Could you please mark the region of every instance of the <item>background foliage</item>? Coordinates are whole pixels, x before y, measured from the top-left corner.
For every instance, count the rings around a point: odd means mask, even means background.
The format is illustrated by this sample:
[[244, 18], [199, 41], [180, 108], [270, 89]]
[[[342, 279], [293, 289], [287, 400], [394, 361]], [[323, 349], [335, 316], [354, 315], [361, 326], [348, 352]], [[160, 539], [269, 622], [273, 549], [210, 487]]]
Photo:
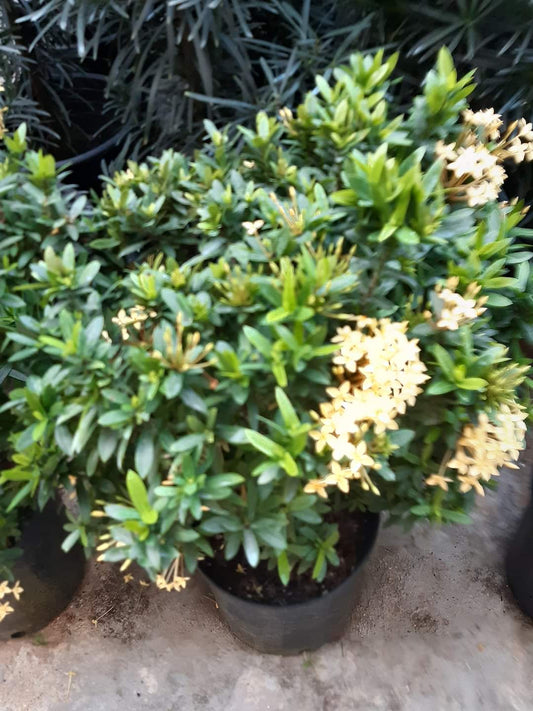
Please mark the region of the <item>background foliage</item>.
[[[0, 74], [8, 81], [3, 101], [11, 107], [8, 122], [11, 128], [26, 120], [36, 143], [52, 147], [57, 158], [64, 159], [117, 143], [117, 148], [104, 156], [118, 166], [126, 157], [139, 158], [171, 146], [187, 150], [201, 139], [203, 118], [249, 124], [258, 108], [274, 111], [285, 105], [295, 106], [312, 85], [315, 73], [328, 73], [352, 51], [384, 46], [392, 51], [401, 50], [400, 72], [406, 77], [400, 88], [399, 101], [408, 104], [443, 44], [451, 50], [460, 74], [476, 69], [477, 88], [471, 102], [474, 107], [492, 106], [508, 118], [533, 117], [533, 3], [527, 0], [443, 0], [416, 2], [409, 0], [336, 0], [330, 4], [311, 0], [75, 0], [0, 0]], [[533, 174], [530, 165], [510, 168], [509, 193], [532, 200]], [[104, 153], [96, 155], [91, 168], [97, 172]]]
[[[525, 116], [529, 122], [533, 119], [533, 2], [528, 0], [420, 0], [362, 0], [353, 4], [348, 14], [349, 21], [360, 18], [368, 12], [373, 13], [370, 34], [366, 36], [367, 41], [383, 45], [400, 52], [400, 72], [405, 78], [401, 90], [403, 100], [407, 101], [417, 92], [422, 78], [431, 66], [440, 47], [445, 44], [453, 54], [455, 65], [461, 75], [475, 69], [476, 88], [471, 98], [471, 105], [475, 108], [493, 107], [508, 120]], [[529, 204], [533, 197], [533, 170], [530, 164], [517, 167], [507, 166], [511, 174], [505, 186], [510, 195], [521, 195]]]
[[[123, 156], [135, 157], [176, 145], [183, 149], [202, 135], [202, 120], [207, 116], [221, 122], [232, 118], [246, 123], [259, 107], [272, 110], [287, 104], [295, 105], [316, 74], [345, 58], [362, 40], [371, 22], [368, 16], [346, 26], [340, 1], [325, 5], [317, 0], [134, 0], [117, 2], [110, 0], [0, 0], [0, 74], [9, 79], [4, 101], [11, 107], [9, 125], [16, 126], [24, 117], [37, 137], [62, 152], [60, 159], [85, 151], [115, 135], [122, 139]], [[93, 122], [93, 116], [103, 113], [106, 121]]]

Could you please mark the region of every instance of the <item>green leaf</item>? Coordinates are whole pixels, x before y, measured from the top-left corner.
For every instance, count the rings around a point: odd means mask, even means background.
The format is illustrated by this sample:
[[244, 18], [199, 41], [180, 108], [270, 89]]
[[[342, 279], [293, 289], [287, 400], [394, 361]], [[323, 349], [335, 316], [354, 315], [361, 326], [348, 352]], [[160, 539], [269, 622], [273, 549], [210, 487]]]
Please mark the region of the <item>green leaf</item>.
[[421, 505], [416, 505], [410, 508], [410, 512], [415, 515], [425, 517], [432, 513], [432, 509], [430, 505], [426, 504], [419, 504]]
[[251, 429], [246, 429], [246, 435], [249, 443], [253, 445], [255, 449], [256, 449], [270, 457], [277, 460], [282, 458], [284, 456], [285, 452], [283, 448], [272, 440], [265, 436]]
[[284, 452], [283, 455], [279, 461], [280, 465], [286, 472], [290, 477], [298, 476], [299, 472], [298, 466], [296, 462], [292, 456], [288, 452]]
[[184, 378], [183, 373], [172, 372], [166, 376], [161, 387], [161, 391], [167, 399], [172, 399], [176, 397], [181, 392], [183, 384]]
[[269, 138], [270, 134], [270, 130], [268, 117], [266, 113], [261, 110], [257, 115], [256, 120], [257, 132], [260, 137], [266, 142]]
[[104, 429], [101, 430], [98, 438], [97, 447], [100, 459], [104, 463], [109, 460], [115, 450], [119, 436], [118, 430]]
[[70, 551], [75, 544], [76, 544], [80, 537], [80, 530], [77, 529], [71, 532], [65, 539], [61, 545], [61, 549], [66, 553]]
[[420, 238], [418, 234], [413, 230], [409, 228], [404, 226], [395, 231], [395, 235], [399, 242], [403, 244], [414, 245], [418, 244], [420, 242]]
[[317, 580], [320, 582], [324, 577], [326, 570], [326, 566], [325, 553], [323, 549], [320, 549], [318, 553], [312, 573], [312, 578]]
[[150, 505], [148, 498], [147, 490], [141, 477], [134, 471], [130, 469], [127, 473], [126, 480], [126, 485], [130, 498], [142, 521], [148, 525], [156, 523], [158, 519], [158, 513]]
[[442, 46], [439, 51], [437, 61], [437, 67], [439, 74], [445, 77], [456, 72], [455, 71], [452, 55], [446, 46]]
[[125, 424], [130, 421], [131, 417], [131, 413], [126, 412], [122, 410], [112, 410], [105, 413], [99, 417], [98, 422], [99, 425], [107, 427], [118, 427]]
[[275, 390], [275, 397], [285, 425], [289, 429], [296, 429], [301, 424], [295, 410], [283, 389], [276, 387]]
[[108, 504], [103, 507], [105, 512], [110, 518], [122, 521], [129, 521], [132, 519], [138, 519], [138, 514], [135, 509], [118, 504]]
[[343, 189], [332, 193], [331, 198], [335, 204], [348, 207], [357, 205], [357, 197], [355, 192], [351, 189]]
[[325, 100], [331, 103], [333, 100], [333, 92], [331, 88], [328, 83], [322, 75], [316, 75], [315, 78], [315, 83], [320, 92]]
[[489, 307], [498, 308], [503, 308], [509, 306], [513, 304], [512, 300], [500, 294], [495, 293], [491, 293], [488, 297], [487, 304]]
[[54, 437], [57, 444], [64, 453], [70, 456], [72, 452], [72, 448], [73, 438], [71, 433], [69, 429], [64, 425], [57, 425], [54, 432]]
[[404, 429], [400, 429], [395, 431], [391, 431], [388, 435], [389, 439], [391, 443], [399, 448], [404, 447], [409, 444], [414, 438], [416, 434], [414, 430]]
[[226, 533], [225, 539], [224, 556], [225, 560], [230, 560], [234, 558], [237, 553], [239, 549], [241, 544], [242, 538], [240, 533]]
[[270, 360], [270, 358], [272, 347], [272, 343], [258, 331], [251, 327], [245, 325], [243, 328], [243, 332], [247, 339], [266, 359]]
[[242, 525], [240, 521], [234, 517], [226, 516], [212, 516], [201, 523], [201, 528], [205, 533], [214, 534], [225, 532], [240, 532], [242, 529]]
[[455, 381], [454, 368], [454, 363], [448, 352], [439, 344], [435, 344], [432, 349], [433, 354], [434, 354], [441, 369], [448, 379], [453, 382]]
[[511, 277], [494, 277], [494, 278], [486, 280], [483, 285], [486, 289], [498, 289], [510, 287], [516, 287], [518, 284], [518, 279]]
[[6, 512], [8, 513], [14, 509], [27, 495], [31, 493], [33, 486], [33, 482], [29, 481], [21, 488], [13, 498], [7, 507]]
[[283, 585], [288, 585], [290, 578], [291, 569], [286, 552], [284, 550], [277, 558], [277, 564], [278, 574]]
[[259, 562], [259, 548], [256, 537], [253, 532], [249, 529], [245, 529], [243, 532], [243, 546], [246, 557], [249, 563], [252, 567], [256, 567]]
[[439, 395], [447, 393], [452, 391], [456, 389], [456, 384], [448, 381], [440, 380], [435, 380], [430, 383], [428, 387], [425, 388], [424, 392], [428, 395]]
[[140, 436], [136, 446], [134, 459], [136, 469], [142, 478], [146, 478], [150, 472], [154, 463], [155, 447], [153, 437], [151, 432], [145, 429]]
[[96, 408], [92, 407], [81, 415], [78, 426], [74, 435], [71, 447], [71, 454], [78, 454], [82, 452], [93, 432], [95, 427], [94, 422], [96, 415]]
[[484, 379], [476, 377], [470, 377], [460, 381], [457, 383], [458, 387], [464, 390], [481, 391], [485, 389], [488, 384], [488, 382]]
[[462, 512], [442, 509], [440, 513], [444, 519], [453, 523], [464, 524], [469, 524], [473, 521], [470, 516]]
[[215, 489], [225, 487], [231, 487], [240, 484], [245, 481], [244, 477], [242, 475], [234, 473], [223, 473], [225, 474], [212, 475], [208, 476], [206, 483], [206, 489]]
[[205, 438], [202, 433], [191, 434], [185, 435], [174, 441], [170, 446], [168, 451], [173, 454], [189, 451], [196, 448], [198, 446], [203, 444]]
[[252, 525], [255, 535], [265, 544], [277, 550], [283, 550], [287, 544], [286, 539], [282, 532], [273, 528], [269, 525], [268, 527], [259, 527], [255, 521]]
[[207, 407], [205, 401], [192, 389], [188, 388], [188, 389], [182, 391], [181, 398], [185, 405], [194, 410], [203, 414], [207, 414]]

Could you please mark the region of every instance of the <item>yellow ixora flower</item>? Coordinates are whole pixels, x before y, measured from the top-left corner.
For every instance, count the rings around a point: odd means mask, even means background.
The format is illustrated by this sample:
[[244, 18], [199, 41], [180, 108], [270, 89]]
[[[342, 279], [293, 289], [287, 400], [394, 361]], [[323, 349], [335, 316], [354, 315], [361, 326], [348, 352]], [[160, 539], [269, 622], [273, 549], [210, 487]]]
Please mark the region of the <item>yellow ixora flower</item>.
[[21, 586], [19, 581], [16, 581], [11, 590], [11, 592], [16, 601], [19, 601], [21, 595], [24, 591], [24, 590]]
[[4, 580], [0, 582], [0, 601], [5, 596], [11, 593], [11, 589], [8, 582]]
[[367, 441], [371, 432], [375, 437], [389, 430], [398, 429], [397, 415], [405, 413], [407, 406], [414, 405], [423, 383], [427, 381], [426, 366], [420, 359], [418, 341], [407, 337], [407, 322], [396, 323], [388, 319], [377, 320], [361, 316], [356, 318], [357, 327], [344, 326], [337, 330], [337, 334], [332, 340], [339, 347], [332, 359], [332, 371], [340, 381], [339, 385], [325, 389], [330, 401], [319, 405], [320, 414], [312, 413], [319, 426], [310, 433], [318, 453], [329, 451], [331, 458], [329, 465], [330, 474], [324, 478], [309, 481], [304, 491], [326, 498], [326, 486], [336, 486], [346, 494], [349, 490], [349, 480], [358, 480], [362, 489], [379, 493], [367, 471], [379, 469], [379, 463], [370, 455]]
[[431, 296], [432, 305], [435, 315], [437, 328], [444, 330], [456, 330], [465, 323], [474, 320], [486, 310], [484, 306], [488, 297], [478, 297], [481, 287], [475, 282], [468, 286], [463, 297], [456, 292], [459, 282], [458, 277], [452, 277], [447, 280], [444, 288], [438, 285]]
[[448, 468], [457, 470], [461, 493], [474, 489], [481, 495], [485, 494], [481, 482], [487, 482], [492, 478], [499, 475], [499, 471], [502, 467], [517, 468], [516, 461], [525, 446], [526, 421], [527, 415], [518, 404], [505, 404], [500, 407], [491, 420], [487, 413], [479, 413], [477, 424], [469, 424], [465, 426], [458, 441], [454, 457], [448, 464]]
[[258, 236], [259, 230], [263, 227], [265, 223], [263, 219], [259, 219], [252, 222], [248, 221], [243, 222], [242, 225], [245, 229], [247, 234], [250, 236]]
[[433, 474], [427, 477], [425, 481], [426, 485], [431, 486], [435, 486], [440, 487], [443, 491], [448, 491], [448, 483], [450, 483], [454, 480], [441, 474]]
[[463, 110], [462, 115], [464, 124], [475, 127], [481, 128], [485, 136], [492, 141], [497, 141], [500, 137], [500, 128], [503, 124], [500, 114], [496, 114], [493, 108], [488, 108], [488, 109], [475, 112], [469, 109]]
[[503, 184], [507, 176], [503, 166], [504, 161], [510, 159], [517, 163], [533, 160], [533, 125], [524, 119], [512, 122], [504, 131], [501, 116], [491, 108], [482, 111], [474, 112], [468, 109], [463, 112], [464, 129], [455, 143], [446, 144], [442, 141], [438, 141], [435, 146], [435, 154], [444, 164], [442, 180], [451, 202], [462, 201], [472, 207], [479, 206], [498, 199]]
[[0, 604], [0, 622], [2, 622], [7, 615], [13, 612], [14, 612], [14, 608], [11, 606], [9, 602], [5, 602]]
[[308, 481], [304, 488], [304, 493], [311, 494], [316, 494], [323, 499], [327, 499], [328, 495], [326, 490], [328, 483], [323, 479], [315, 479]]
[[[163, 354], [158, 350], [153, 350], [150, 355], [167, 367], [180, 372], [184, 372], [195, 369], [204, 369], [213, 364], [214, 360], [207, 360], [207, 355], [214, 349], [214, 344], [210, 343], [204, 345], [200, 344], [201, 338], [200, 332], [187, 333], [182, 321], [182, 315], [180, 311], [176, 317], [175, 333], [169, 327], [164, 331], [163, 338], [165, 348]], [[216, 387], [217, 381], [213, 381], [213, 387]]]
[[[129, 313], [127, 313], [125, 309], [120, 309], [116, 316], [112, 318], [112, 322], [120, 326], [122, 339], [125, 341], [131, 337], [127, 327], [132, 326], [135, 330], [140, 331], [144, 322], [149, 318], [155, 318], [158, 313], [152, 310], [148, 311], [141, 305], [137, 305], [129, 309]], [[109, 335], [106, 331], [107, 337], [103, 334], [104, 339], [108, 341]]]
[[180, 553], [177, 556], [165, 572], [156, 576], [156, 585], [160, 590], [173, 591], [171, 590], [179, 591], [185, 588], [190, 578], [183, 575], [183, 559]]

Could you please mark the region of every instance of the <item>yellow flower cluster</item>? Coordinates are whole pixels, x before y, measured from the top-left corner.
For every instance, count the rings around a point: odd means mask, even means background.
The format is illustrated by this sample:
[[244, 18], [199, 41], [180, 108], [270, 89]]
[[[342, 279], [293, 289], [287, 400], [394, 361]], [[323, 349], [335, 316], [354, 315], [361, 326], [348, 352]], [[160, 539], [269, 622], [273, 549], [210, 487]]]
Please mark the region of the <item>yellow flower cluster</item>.
[[[8, 581], [2, 581], [0, 584], [0, 600], [11, 593], [16, 601], [20, 601], [20, 596], [24, 591], [19, 582], [18, 581], [10, 588]], [[8, 600], [5, 602], [0, 604], [0, 622], [2, 622], [6, 616], [15, 611]]]
[[320, 453], [327, 447], [331, 452], [330, 474], [322, 479], [310, 480], [303, 491], [315, 494], [327, 498], [326, 487], [334, 485], [346, 493], [349, 489], [349, 480], [360, 480], [363, 489], [379, 493], [368, 474], [367, 469], [378, 469], [379, 465], [369, 453], [365, 435], [371, 428], [375, 436], [382, 434], [387, 430], [399, 429], [395, 417], [405, 413], [407, 405], [414, 405], [423, 383], [427, 380], [426, 367], [419, 357], [418, 341], [407, 337], [407, 322], [395, 323], [387, 319], [378, 320], [358, 316], [356, 330], [348, 326], [339, 328], [333, 342], [340, 346], [333, 360], [333, 372], [340, 381], [339, 386], [326, 389], [331, 401], [320, 404], [320, 415], [313, 413], [321, 428], [309, 434], [316, 442], [316, 451]]
[[456, 330], [463, 324], [475, 319], [485, 311], [484, 305], [488, 297], [478, 297], [481, 287], [475, 282], [468, 286], [463, 297], [456, 292], [459, 282], [459, 277], [450, 277], [446, 282], [444, 288], [437, 286], [432, 296], [432, 305], [437, 319], [436, 324], [437, 328], [445, 330]]
[[503, 124], [500, 114], [495, 114], [493, 107], [488, 109], [475, 112], [470, 109], [463, 110], [462, 115], [464, 124], [481, 129], [483, 137], [491, 141], [497, 141], [500, 137], [500, 128]]
[[294, 187], [290, 186], [288, 191], [291, 202], [290, 206], [287, 206], [281, 203], [274, 192], [272, 192], [268, 195], [275, 205], [283, 221], [294, 236], [298, 236], [303, 233], [305, 225], [305, 217], [304, 212], [300, 210], [297, 201], [297, 194]]
[[176, 317], [175, 340], [171, 329], [167, 328], [163, 335], [165, 346], [164, 354], [157, 350], [153, 350], [150, 355], [158, 360], [167, 367], [175, 370], [179, 372], [184, 372], [193, 369], [208, 368], [214, 361], [204, 360], [212, 350], [214, 346], [211, 342], [204, 346], [200, 344], [201, 336], [199, 332], [185, 334], [185, 328], [182, 322], [182, 315], [180, 311]]
[[242, 225], [245, 229], [248, 236], [258, 236], [259, 230], [263, 227], [265, 223], [263, 219], [259, 219], [252, 222], [248, 221], [243, 222]]
[[488, 482], [492, 477], [498, 476], [500, 467], [518, 468], [515, 462], [518, 458], [520, 450], [524, 449], [526, 427], [525, 420], [527, 416], [518, 405], [502, 405], [496, 414], [493, 423], [485, 412], [479, 415], [477, 424], [465, 426], [458, 442], [455, 454], [448, 464], [448, 468], [457, 470], [460, 484], [460, 491], [464, 493], [473, 489], [481, 495], [485, 495], [481, 481]]
[[482, 205], [497, 199], [507, 175], [502, 165], [503, 161], [510, 158], [517, 163], [533, 160], [533, 135], [532, 124], [521, 119], [510, 124], [502, 135], [501, 128], [503, 123], [499, 114], [495, 114], [493, 109], [475, 112], [469, 109], [463, 112], [463, 120], [465, 128], [455, 143], [446, 144], [439, 140], [436, 145], [436, 155], [445, 163], [444, 182], [452, 201], [465, 201], [470, 206]]
[[156, 576], [156, 586], [160, 589], [168, 591], [174, 590], [178, 592], [186, 587], [187, 583], [190, 579], [189, 577], [184, 577], [182, 567], [183, 569], [182, 556], [178, 554], [178, 556], [164, 573]]
[[[137, 305], [129, 309], [129, 314], [124, 309], [120, 309], [116, 317], [112, 317], [112, 322], [120, 326], [123, 341], [129, 340], [130, 335], [128, 330], [128, 326], [132, 326], [135, 330], [140, 331], [144, 322], [149, 318], [154, 318], [157, 316], [157, 312], [153, 311], [147, 311], [143, 305]], [[106, 333], [105, 331], [104, 338]]]

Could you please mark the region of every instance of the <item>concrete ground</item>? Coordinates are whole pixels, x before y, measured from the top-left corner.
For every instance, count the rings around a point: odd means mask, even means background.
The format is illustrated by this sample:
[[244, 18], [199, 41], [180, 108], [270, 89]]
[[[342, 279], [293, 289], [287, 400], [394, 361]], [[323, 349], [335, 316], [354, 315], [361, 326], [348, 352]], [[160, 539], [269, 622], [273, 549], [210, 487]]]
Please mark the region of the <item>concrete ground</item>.
[[285, 658], [259, 655], [237, 641], [219, 619], [214, 603], [199, 581], [192, 581], [185, 593], [168, 593], [141, 586], [138, 581], [124, 584], [116, 569], [102, 564], [90, 570], [77, 597], [63, 615], [33, 639], [14, 640], [0, 646], [0, 711], [328, 711], [512, 711], [533, 711], [533, 623], [517, 610], [504, 579], [502, 560], [507, 541], [526, 502], [533, 452], [529, 449], [521, 472], [503, 473], [500, 490], [480, 502], [473, 525], [434, 529], [424, 526], [406, 534], [394, 528], [383, 529], [367, 570], [367, 582], [363, 598], [343, 641], [297, 657]]

